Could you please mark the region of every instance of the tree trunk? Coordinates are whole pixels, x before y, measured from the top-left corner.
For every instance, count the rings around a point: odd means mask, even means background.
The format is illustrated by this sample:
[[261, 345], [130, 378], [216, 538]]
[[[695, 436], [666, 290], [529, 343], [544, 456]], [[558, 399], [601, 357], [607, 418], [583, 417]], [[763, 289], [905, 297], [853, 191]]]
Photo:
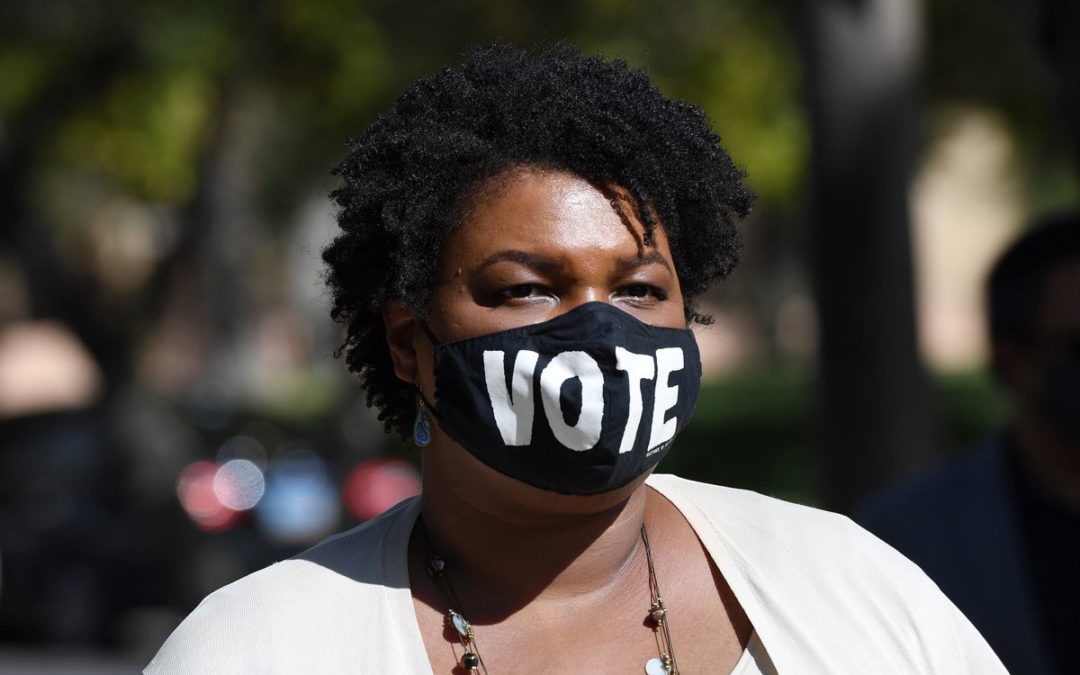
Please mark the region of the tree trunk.
[[812, 202], [809, 219], [812, 278], [820, 326], [819, 377], [816, 401], [822, 496], [826, 507], [849, 512], [859, 500], [927, 462], [934, 454], [929, 388], [917, 348], [909, 218], [908, 193], [918, 135], [917, 79], [920, 44], [919, 3], [908, 0], [801, 0], [797, 16], [806, 65], [805, 87], [812, 124]]
[[1014, 6], [1030, 36], [1030, 40], [1041, 55], [1046, 66], [1049, 93], [1061, 115], [1063, 130], [1071, 146], [1075, 165], [1080, 171], [1080, 4], [1073, 0], [1014, 0]]

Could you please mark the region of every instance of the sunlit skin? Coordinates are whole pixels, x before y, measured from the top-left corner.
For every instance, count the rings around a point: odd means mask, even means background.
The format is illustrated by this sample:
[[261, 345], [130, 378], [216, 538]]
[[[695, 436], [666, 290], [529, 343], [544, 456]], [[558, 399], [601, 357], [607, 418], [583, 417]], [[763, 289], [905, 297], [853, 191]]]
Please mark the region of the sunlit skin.
[[[648, 574], [638, 529], [643, 521], [648, 527], [661, 588], [670, 611], [672, 636], [683, 673], [727, 672], [737, 661], [752, 631], [748, 619], [680, 512], [639, 480], [616, 491], [589, 497], [559, 495], [534, 488], [489, 469], [433, 425], [431, 444], [423, 450], [422, 517], [433, 545], [444, 558], [464, 613], [475, 626], [481, 655], [491, 673], [641, 673], [644, 662], [658, 654], [652, 631], [645, 623], [649, 602]], [[437, 282], [428, 311], [428, 325], [440, 341], [452, 341], [545, 321], [592, 300], [609, 303], [652, 325], [686, 327], [683, 300], [666, 237], [658, 227], [653, 247], [642, 245], [643, 228], [619, 190], [604, 190], [566, 173], [522, 169], [513, 172], [479, 195], [460, 226], [443, 245]], [[417, 619], [435, 673], [451, 673], [457, 664], [444, 625], [447, 599], [424, 571], [429, 551], [418, 527], [409, 546], [410, 579]], [[411, 308], [396, 303], [386, 312], [387, 337], [398, 378], [420, 386], [429, 400], [434, 400], [433, 346]], [[622, 204], [623, 218], [613, 206], [612, 198]]]
[[1015, 431], [1024, 467], [1039, 485], [1061, 502], [1080, 512], [1080, 449], [1058, 436], [1042, 420], [1038, 404], [1044, 370], [1048, 360], [1068, 357], [1058, 353], [1059, 343], [1067, 336], [1080, 334], [1080, 262], [1058, 267], [1047, 275], [1039, 314], [1034, 331], [1036, 338], [1033, 345], [1017, 345], [1010, 342], [995, 345], [996, 355], [1005, 383], [1012, 395], [1015, 411]]

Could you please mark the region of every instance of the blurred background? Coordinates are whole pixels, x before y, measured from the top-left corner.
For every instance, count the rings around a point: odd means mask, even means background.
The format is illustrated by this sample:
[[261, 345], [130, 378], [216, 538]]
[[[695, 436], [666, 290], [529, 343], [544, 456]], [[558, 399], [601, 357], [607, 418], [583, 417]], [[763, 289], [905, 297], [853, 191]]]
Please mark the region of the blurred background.
[[563, 38], [647, 68], [664, 93], [701, 104], [760, 198], [745, 226], [745, 258], [733, 277], [703, 300], [717, 323], [698, 331], [707, 378], [695, 418], [660, 470], [849, 512], [860, 499], [963, 448], [1004, 421], [1005, 405], [988, 375], [982, 285], [992, 260], [1035, 213], [1080, 204], [1080, 59], [1069, 0], [555, 0], [398, 0], [5, 0], [0, 11], [0, 669], [15, 672], [114, 672], [142, 666], [173, 627], [207, 592], [376, 514], [419, 489], [414, 455], [381, 428], [335, 351], [340, 339], [321, 280], [320, 250], [334, 235], [330, 169], [345, 155], [344, 139], [359, 132], [413, 80], [461, 57], [471, 44]]

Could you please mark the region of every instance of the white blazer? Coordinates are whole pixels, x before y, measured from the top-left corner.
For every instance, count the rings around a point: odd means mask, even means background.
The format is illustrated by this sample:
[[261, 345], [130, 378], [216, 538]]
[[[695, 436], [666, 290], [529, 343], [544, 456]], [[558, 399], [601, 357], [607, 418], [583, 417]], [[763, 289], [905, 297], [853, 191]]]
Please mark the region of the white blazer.
[[[1007, 672], [982, 637], [918, 567], [845, 517], [749, 492], [689, 481], [668, 475], [654, 475], [647, 482], [674, 504], [695, 530], [755, 628], [756, 637], [778, 674], [804, 675], [820, 673], [989, 675]], [[146, 669], [145, 673], [315, 673], [428, 674], [432, 672], [415, 618], [406, 565], [407, 542], [419, 511], [419, 501], [412, 498], [366, 524], [327, 540], [297, 557], [265, 568], [210, 594], [172, 634]]]

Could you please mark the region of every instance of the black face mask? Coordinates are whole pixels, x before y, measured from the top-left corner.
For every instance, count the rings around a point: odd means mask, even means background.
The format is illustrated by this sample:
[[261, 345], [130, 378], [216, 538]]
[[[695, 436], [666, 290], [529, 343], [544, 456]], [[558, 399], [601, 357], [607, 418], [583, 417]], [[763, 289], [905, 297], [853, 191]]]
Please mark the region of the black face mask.
[[664, 457], [676, 433], [688, 423], [699, 392], [701, 368], [697, 344], [690, 330], [651, 326], [608, 304], [592, 301], [549, 321], [434, 347], [436, 394], [432, 412], [444, 431], [477, 458], [497, 471], [535, 487], [564, 494], [593, 495], [622, 487], [652, 468]]

